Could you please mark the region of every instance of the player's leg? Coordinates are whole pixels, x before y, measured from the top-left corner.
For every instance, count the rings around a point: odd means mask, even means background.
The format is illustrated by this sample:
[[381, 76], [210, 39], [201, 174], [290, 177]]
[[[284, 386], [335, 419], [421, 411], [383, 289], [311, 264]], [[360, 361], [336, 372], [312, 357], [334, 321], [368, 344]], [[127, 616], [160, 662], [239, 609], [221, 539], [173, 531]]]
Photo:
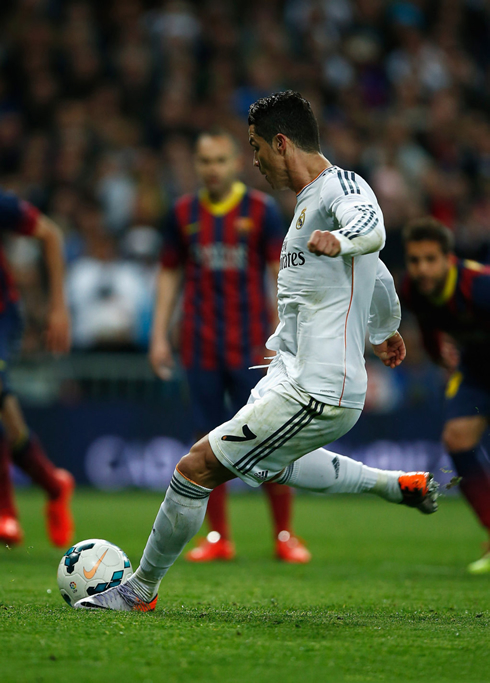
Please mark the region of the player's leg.
[[485, 528], [490, 534], [490, 463], [485, 450], [480, 442], [484, 432], [488, 425], [486, 418], [479, 416], [454, 418], [445, 424], [443, 432], [443, 442], [454, 464], [458, 476], [462, 478], [460, 482], [460, 488]]
[[213, 489], [236, 476], [217, 460], [210, 446], [208, 437], [203, 437], [178, 464], [162, 504], [155, 520], [138, 569], [125, 584], [95, 596], [81, 600], [75, 604], [75, 608], [100, 608], [121, 611], [148, 611], [154, 609], [159, 585], [162, 579], [178, 557], [187, 543], [194, 537], [203, 523], [210, 494]]
[[[18, 521], [14, 498], [13, 482], [11, 476], [11, 466], [10, 450], [3, 425], [0, 428], [0, 541], [10, 544], [21, 543], [23, 536], [22, 530]], [[0, 412], [8, 387], [8, 368], [9, 360], [19, 341], [21, 330], [21, 320], [16, 306], [10, 305], [0, 313]]]
[[2, 429], [0, 432], [0, 542], [9, 545], [15, 545], [21, 543], [23, 538], [23, 534], [18, 519], [17, 511], [15, 506], [13, 485], [11, 477], [10, 464], [10, 452]]
[[446, 395], [446, 419], [442, 436], [443, 443], [461, 480], [459, 485], [460, 489], [482, 524], [489, 534], [489, 547], [483, 558], [469, 565], [468, 570], [472, 572], [490, 572], [490, 461], [481, 441], [489, 420], [484, 416], [490, 414], [490, 393], [483, 387], [464, 378], [459, 372], [449, 383]]
[[[291, 563], [308, 563], [311, 559], [311, 554], [302, 542], [293, 534], [292, 517], [294, 493], [291, 487], [282, 485], [275, 482], [265, 482], [262, 487], [267, 497], [271, 513], [273, 525], [273, 535], [275, 555], [279, 560]], [[228, 370], [226, 387], [231, 400], [232, 415], [236, 413], [244, 405], [248, 402], [251, 393], [257, 382], [257, 371], [246, 368]], [[219, 488], [211, 493], [210, 502], [219, 490]]]
[[9, 393], [3, 396], [2, 411], [2, 419], [10, 449], [13, 462], [47, 493], [48, 497], [46, 508], [47, 529], [50, 540], [56, 547], [65, 547], [71, 542], [74, 531], [74, 524], [70, 507], [70, 503], [74, 486], [74, 480], [71, 474], [63, 469], [57, 468], [47, 457], [37, 436], [29, 430], [17, 399], [13, 394]]
[[[264, 477], [269, 479], [278, 476], [307, 451], [318, 450], [319, 445], [325, 441], [332, 441], [348, 431], [357, 421], [360, 411], [336, 408], [319, 403], [290, 383], [277, 368], [255, 388], [254, 401], [243, 407], [233, 419], [217, 428], [193, 447], [188, 455], [179, 462], [145, 548], [140, 566], [127, 583], [78, 602], [74, 607], [146, 611], [154, 608], [159, 584], [186, 544], [198, 531], [204, 518], [208, 497], [213, 488], [237, 476], [253, 486], [261, 485]], [[394, 480], [398, 484], [400, 473], [367, 468], [363, 473], [363, 490], [376, 493], [394, 502], [403, 502], [402, 493], [394, 494]], [[335, 454], [326, 454], [325, 458], [316, 460], [316, 476], [321, 477], [332, 465]], [[359, 490], [358, 479], [353, 479], [350, 486], [345, 485], [344, 490]]]
[[[210, 371], [192, 368], [186, 371], [194, 426], [198, 441], [224, 420], [225, 408], [225, 380], [223, 371], [218, 369]], [[231, 539], [228, 512], [226, 483], [213, 490], [209, 498], [206, 517], [209, 528], [209, 532], [205, 538], [200, 540], [197, 546], [186, 554], [186, 559], [195, 562], [207, 562], [217, 560], [231, 560], [235, 555], [235, 550]]]

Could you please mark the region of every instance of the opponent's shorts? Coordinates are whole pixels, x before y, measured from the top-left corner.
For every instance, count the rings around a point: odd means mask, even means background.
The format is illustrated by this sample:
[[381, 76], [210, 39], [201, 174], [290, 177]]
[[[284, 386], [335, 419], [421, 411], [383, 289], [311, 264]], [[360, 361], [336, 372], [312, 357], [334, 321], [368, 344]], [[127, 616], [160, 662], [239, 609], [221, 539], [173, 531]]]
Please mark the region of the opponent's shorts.
[[232, 369], [224, 367], [214, 370], [206, 370], [199, 368], [186, 368], [186, 376], [189, 389], [190, 404], [193, 421], [193, 428], [196, 434], [206, 434], [218, 425], [231, 418], [247, 401], [253, 388], [257, 383], [258, 379], [264, 376], [262, 372], [245, 368]]
[[231, 419], [210, 432], [209, 439], [212, 450], [219, 461], [249, 485], [255, 487], [272, 478], [298, 458], [343, 436], [353, 427], [359, 418], [362, 410], [328, 405], [315, 400], [289, 379], [280, 358], [276, 357], [271, 364], [268, 373], [253, 389], [248, 403]]
[[490, 386], [481, 382], [462, 368], [454, 373], [447, 384], [445, 395], [446, 399], [445, 408], [445, 421], [461, 417], [475, 416], [479, 415], [485, 417], [490, 418]]

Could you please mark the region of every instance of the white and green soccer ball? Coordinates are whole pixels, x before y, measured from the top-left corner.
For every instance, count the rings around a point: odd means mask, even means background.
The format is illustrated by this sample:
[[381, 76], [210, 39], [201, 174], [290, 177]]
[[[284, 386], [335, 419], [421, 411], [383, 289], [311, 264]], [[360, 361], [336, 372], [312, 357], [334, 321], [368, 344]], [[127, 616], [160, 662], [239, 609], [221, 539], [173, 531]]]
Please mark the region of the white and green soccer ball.
[[117, 546], [105, 540], [99, 539], [90, 539], [77, 543], [68, 549], [61, 559], [58, 568], [57, 579], [60, 592], [65, 601], [71, 606], [80, 599], [95, 595], [124, 582], [131, 576], [132, 572], [131, 564], [126, 554]]

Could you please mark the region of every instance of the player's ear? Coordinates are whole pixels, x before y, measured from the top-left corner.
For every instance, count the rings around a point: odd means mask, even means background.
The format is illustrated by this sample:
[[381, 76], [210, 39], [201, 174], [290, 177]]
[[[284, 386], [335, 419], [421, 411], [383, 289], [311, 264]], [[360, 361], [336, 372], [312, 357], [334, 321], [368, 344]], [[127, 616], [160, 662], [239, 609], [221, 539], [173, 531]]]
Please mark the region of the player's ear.
[[274, 150], [282, 156], [285, 156], [287, 149], [288, 138], [284, 134], [279, 133], [275, 135], [272, 141], [272, 146]]

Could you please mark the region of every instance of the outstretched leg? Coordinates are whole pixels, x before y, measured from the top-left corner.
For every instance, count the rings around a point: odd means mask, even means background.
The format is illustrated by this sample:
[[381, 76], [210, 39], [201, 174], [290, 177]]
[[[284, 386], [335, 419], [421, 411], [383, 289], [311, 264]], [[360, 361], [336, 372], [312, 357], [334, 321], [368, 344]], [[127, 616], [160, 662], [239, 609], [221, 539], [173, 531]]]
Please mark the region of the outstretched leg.
[[372, 468], [345, 456], [320, 448], [309, 453], [289, 465], [276, 479], [277, 483], [287, 484], [297, 488], [319, 493], [373, 493], [393, 503], [400, 503], [417, 508], [426, 515], [437, 511], [437, 485], [430, 474], [423, 472], [409, 473]]

